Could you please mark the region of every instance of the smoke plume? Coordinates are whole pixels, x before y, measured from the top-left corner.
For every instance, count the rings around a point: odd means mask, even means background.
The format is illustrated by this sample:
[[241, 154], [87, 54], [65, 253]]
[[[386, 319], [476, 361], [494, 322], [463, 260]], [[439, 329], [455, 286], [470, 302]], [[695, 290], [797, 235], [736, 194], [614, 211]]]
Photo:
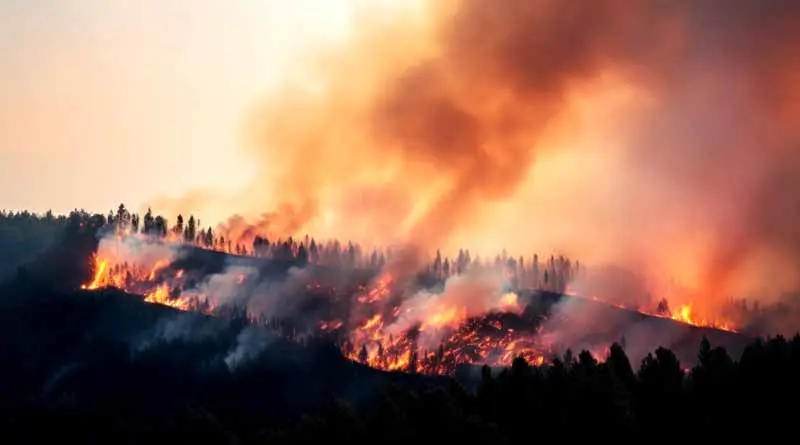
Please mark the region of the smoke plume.
[[225, 321], [212, 319], [201, 318], [190, 312], [178, 312], [166, 317], [160, 318], [151, 331], [144, 332], [141, 337], [134, 342], [134, 350], [138, 352], [144, 351], [156, 344], [163, 342], [169, 343], [177, 341], [202, 341], [212, 339], [221, 335], [226, 328]]
[[496, 269], [469, 270], [463, 274], [453, 276], [446, 280], [443, 288], [436, 291], [424, 289], [409, 297], [404, 299], [398, 310], [399, 317], [386, 328], [386, 332], [393, 335], [401, 335], [411, 329], [420, 328], [419, 346], [433, 351], [441, 342], [441, 336], [447, 329], [457, 325], [469, 318], [482, 316], [493, 311], [518, 311], [523, 307], [515, 293], [507, 292], [508, 284], [500, 268]]
[[250, 284], [259, 279], [259, 272], [255, 267], [239, 265], [235, 261], [226, 265], [222, 272], [210, 275], [193, 287], [182, 292], [182, 296], [187, 297], [195, 296], [202, 300], [206, 300], [214, 307], [233, 307], [245, 304], [250, 292]]
[[242, 329], [242, 331], [238, 334], [235, 347], [226, 356], [224, 360], [229, 369], [233, 370], [247, 361], [255, 358], [278, 339], [277, 335], [268, 331], [261, 327], [253, 325], [249, 325]]
[[112, 234], [101, 237], [97, 251], [99, 257], [107, 260], [111, 266], [126, 264], [146, 271], [150, 271], [167, 266], [179, 258], [181, 254], [179, 246], [162, 243], [156, 243], [144, 236], [129, 236], [119, 237]]
[[289, 72], [285, 85], [265, 101], [250, 121], [248, 150], [262, 171], [238, 205], [249, 222], [232, 219], [226, 228], [241, 234], [294, 235], [311, 234], [368, 243], [485, 250], [512, 247], [522, 253], [554, 249], [591, 262], [609, 261], [681, 281], [708, 309], [732, 293], [777, 292], [797, 286], [800, 255], [800, 126], [800, 60], [800, 5], [793, 1], [707, 0], [647, 1], [599, 0], [590, 2], [446, 0], [408, 3], [403, 7], [354, 7], [349, 38], [319, 49]]

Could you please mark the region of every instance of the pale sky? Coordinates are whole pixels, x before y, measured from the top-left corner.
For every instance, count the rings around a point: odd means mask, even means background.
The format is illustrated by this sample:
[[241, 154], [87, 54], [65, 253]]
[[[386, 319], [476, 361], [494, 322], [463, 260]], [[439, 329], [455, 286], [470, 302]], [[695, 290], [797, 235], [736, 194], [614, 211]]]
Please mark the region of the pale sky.
[[179, 194], [197, 187], [230, 188], [242, 186], [252, 172], [240, 146], [246, 112], [264, 98], [265, 92], [276, 83], [285, 65], [312, 41], [334, 39], [346, 25], [346, 0], [0, 0], [0, 208], [64, 212], [77, 208], [104, 212], [123, 201], [133, 209], [158, 196]]

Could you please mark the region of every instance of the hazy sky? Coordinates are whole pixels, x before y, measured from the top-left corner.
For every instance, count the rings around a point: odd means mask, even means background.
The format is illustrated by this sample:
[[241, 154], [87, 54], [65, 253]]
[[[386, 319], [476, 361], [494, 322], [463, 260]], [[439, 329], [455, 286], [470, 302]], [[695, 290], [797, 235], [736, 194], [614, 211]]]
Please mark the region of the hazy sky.
[[253, 171], [239, 149], [245, 116], [280, 75], [282, 66], [312, 39], [330, 39], [343, 29], [346, 13], [345, 0], [0, 0], [0, 208], [66, 211], [76, 207], [102, 212], [122, 201], [135, 208], [155, 196], [180, 193], [196, 187], [237, 187], [245, 182]]

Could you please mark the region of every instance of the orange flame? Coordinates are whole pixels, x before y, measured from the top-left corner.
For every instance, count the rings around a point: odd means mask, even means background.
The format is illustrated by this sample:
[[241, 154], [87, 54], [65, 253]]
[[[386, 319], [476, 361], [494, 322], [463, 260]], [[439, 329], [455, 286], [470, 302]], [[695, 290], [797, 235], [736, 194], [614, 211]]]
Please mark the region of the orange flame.
[[92, 290], [97, 289], [102, 285], [104, 280], [108, 263], [106, 260], [98, 260], [96, 255], [93, 255], [92, 260], [94, 264], [94, 275], [90, 283], [81, 286], [82, 289]]
[[[436, 374], [454, 373], [455, 366], [462, 363], [485, 364], [496, 366], [509, 366], [516, 357], [524, 357], [530, 364], [541, 365], [554, 355], [553, 347], [538, 330], [522, 331], [508, 327], [503, 320], [504, 314], [520, 313], [523, 307], [516, 292], [501, 294], [493, 306], [499, 312], [486, 314], [478, 318], [472, 318], [463, 303], [432, 299], [417, 307], [402, 309], [393, 297], [395, 280], [391, 273], [382, 273], [368, 285], [358, 285], [358, 294], [354, 296], [355, 323], [335, 319], [318, 322], [317, 328], [320, 333], [343, 334], [342, 352], [348, 358], [375, 368], [392, 371], [397, 370]], [[151, 265], [130, 264], [95, 255], [92, 259], [94, 271], [91, 281], [80, 288], [91, 290], [106, 287], [116, 287], [125, 291], [143, 295], [145, 302], [162, 305], [185, 311], [191, 310], [212, 313], [218, 309], [205, 296], [184, 289], [186, 275], [183, 270], [172, 270], [169, 259], [159, 259]], [[673, 314], [625, 307], [592, 295], [589, 299], [654, 316], [669, 318], [687, 324], [730, 330], [729, 324], [714, 323], [697, 316], [691, 303], [680, 306]], [[310, 292], [321, 292], [336, 298], [340, 290], [319, 281], [305, 285]], [[406, 316], [418, 321], [414, 325], [404, 326], [397, 321]], [[600, 361], [607, 353], [607, 347], [602, 347], [593, 352]], [[241, 285], [246, 281], [245, 274], [240, 274], [235, 281]]]

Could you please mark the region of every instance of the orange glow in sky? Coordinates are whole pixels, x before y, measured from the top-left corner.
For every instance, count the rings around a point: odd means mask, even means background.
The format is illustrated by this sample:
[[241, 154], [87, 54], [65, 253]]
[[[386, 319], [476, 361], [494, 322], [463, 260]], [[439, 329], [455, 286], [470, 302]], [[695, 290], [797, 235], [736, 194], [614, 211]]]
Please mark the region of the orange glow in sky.
[[282, 71], [307, 44], [336, 38], [346, 26], [346, 0], [301, 0], [163, 1], [87, 0], [80, 1], [14, 0], [0, 2], [0, 127], [0, 208], [65, 212], [77, 207], [102, 212], [121, 201], [134, 208], [157, 196], [181, 194], [197, 187], [227, 190], [239, 188], [253, 172], [239, 147], [244, 116], [279, 78]]

